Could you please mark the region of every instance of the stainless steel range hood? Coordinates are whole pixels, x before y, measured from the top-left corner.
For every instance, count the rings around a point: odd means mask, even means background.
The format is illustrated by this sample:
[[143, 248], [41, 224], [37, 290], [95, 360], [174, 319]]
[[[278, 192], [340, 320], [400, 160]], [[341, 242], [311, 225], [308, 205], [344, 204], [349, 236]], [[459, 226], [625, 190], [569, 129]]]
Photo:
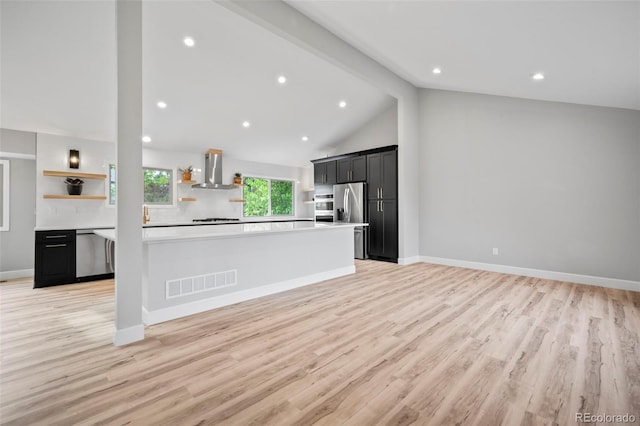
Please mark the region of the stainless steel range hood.
[[191, 188], [210, 189], [234, 189], [238, 187], [233, 184], [222, 184], [222, 150], [214, 149], [209, 149], [205, 154], [205, 178], [203, 183], [195, 184]]

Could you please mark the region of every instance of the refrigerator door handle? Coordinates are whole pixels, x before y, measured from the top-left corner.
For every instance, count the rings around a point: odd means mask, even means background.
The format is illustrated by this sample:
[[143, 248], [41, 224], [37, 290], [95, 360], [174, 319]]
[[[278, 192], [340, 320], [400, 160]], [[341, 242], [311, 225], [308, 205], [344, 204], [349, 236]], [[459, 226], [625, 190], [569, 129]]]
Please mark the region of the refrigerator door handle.
[[343, 207], [344, 205], [344, 220], [347, 222], [351, 221], [350, 220], [350, 215], [349, 194], [349, 188], [347, 187], [344, 192]]

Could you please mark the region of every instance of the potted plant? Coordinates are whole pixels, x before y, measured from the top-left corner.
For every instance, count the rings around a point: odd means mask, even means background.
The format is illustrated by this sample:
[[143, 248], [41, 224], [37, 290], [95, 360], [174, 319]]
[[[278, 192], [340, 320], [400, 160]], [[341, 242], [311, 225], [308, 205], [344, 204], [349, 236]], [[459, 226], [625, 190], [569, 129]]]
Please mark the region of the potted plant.
[[239, 185], [243, 184], [242, 183], [242, 175], [240, 172], [236, 172], [234, 176], [234, 184]]
[[193, 167], [194, 166], [189, 166], [185, 168], [179, 168], [178, 171], [182, 173], [182, 181], [189, 181], [192, 179]]
[[67, 190], [69, 195], [81, 195], [84, 181], [82, 179], [69, 177], [67, 178], [66, 178], [65, 182], [67, 186]]

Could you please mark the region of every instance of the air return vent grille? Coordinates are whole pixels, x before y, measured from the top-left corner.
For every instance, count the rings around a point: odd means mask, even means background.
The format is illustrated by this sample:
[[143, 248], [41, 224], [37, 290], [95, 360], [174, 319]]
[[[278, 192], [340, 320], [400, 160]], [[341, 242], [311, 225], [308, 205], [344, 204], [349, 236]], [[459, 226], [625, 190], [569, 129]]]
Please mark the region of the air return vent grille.
[[170, 280], [166, 280], [166, 300], [198, 293], [206, 292], [237, 285], [237, 269], [219, 272]]

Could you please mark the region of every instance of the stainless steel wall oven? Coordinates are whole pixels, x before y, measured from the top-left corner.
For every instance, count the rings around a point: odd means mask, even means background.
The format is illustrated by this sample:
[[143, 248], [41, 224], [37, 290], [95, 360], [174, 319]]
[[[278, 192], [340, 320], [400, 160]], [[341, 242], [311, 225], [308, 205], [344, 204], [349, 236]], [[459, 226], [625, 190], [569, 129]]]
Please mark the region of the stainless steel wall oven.
[[314, 199], [315, 215], [315, 220], [321, 222], [334, 222], [334, 216], [333, 193], [329, 193], [327, 194], [316, 194]]

